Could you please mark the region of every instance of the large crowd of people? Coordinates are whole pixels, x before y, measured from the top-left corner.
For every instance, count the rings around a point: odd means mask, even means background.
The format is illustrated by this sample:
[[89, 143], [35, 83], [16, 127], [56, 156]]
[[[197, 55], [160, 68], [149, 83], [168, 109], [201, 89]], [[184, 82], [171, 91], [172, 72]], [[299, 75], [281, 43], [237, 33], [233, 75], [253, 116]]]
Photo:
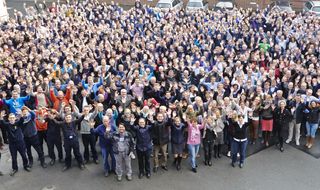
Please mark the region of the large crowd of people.
[[[233, 168], [239, 161], [239, 168], [244, 167], [247, 144], [261, 143], [268, 147], [271, 138], [276, 138], [280, 152], [284, 151], [284, 142], [312, 148], [319, 123], [320, 71], [319, 61], [320, 19], [314, 15], [238, 8], [227, 12], [201, 11], [187, 13], [182, 10], [164, 11], [144, 5], [137, 1], [135, 7], [125, 11], [114, 3], [110, 5], [90, 0], [80, 2], [70, 2], [61, 5], [53, 3], [49, 8], [38, 2], [36, 8], [26, 6], [27, 16], [15, 11], [15, 17], [2, 24], [0, 29], [0, 125], [4, 143], [8, 143], [12, 159], [12, 176], [18, 171], [17, 152], [22, 156], [24, 170], [30, 172], [34, 162], [31, 147], [35, 149], [42, 167], [54, 166], [57, 161], [64, 163], [63, 172], [71, 167], [72, 151], [81, 170], [91, 162], [99, 165], [99, 157], [96, 147], [98, 143], [101, 150], [104, 176], [115, 173], [120, 182], [123, 175], [130, 181], [132, 177], [131, 160], [137, 158], [139, 166], [139, 178], [150, 178], [152, 171], [169, 170], [168, 153], [173, 155], [175, 169], [180, 170], [183, 159], [189, 156], [191, 171], [197, 172], [197, 159], [203, 159], [205, 166], [212, 166], [214, 159], [219, 159], [225, 147]], [[307, 145], [300, 145], [300, 136], [306, 135]], [[49, 162], [44, 161], [46, 149], [50, 158]], [[204, 155], [199, 158], [199, 147], [203, 148]], [[84, 144], [84, 152], [80, 152], [80, 143]]]

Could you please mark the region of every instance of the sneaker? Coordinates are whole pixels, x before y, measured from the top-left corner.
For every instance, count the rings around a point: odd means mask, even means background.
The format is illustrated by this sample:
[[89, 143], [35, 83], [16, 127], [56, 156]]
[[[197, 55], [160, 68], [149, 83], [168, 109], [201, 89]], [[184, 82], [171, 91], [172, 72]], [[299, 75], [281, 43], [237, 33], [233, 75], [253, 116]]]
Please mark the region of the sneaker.
[[13, 177], [18, 171], [18, 170], [13, 169], [10, 173], [9, 175]]
[[244, 164], [242, 163], [240, 163], [239, 166], [239, 168], [243, 168]]
[[122, 176], [117, 176], [117, 180], [118, 182], [122, 181]]
[[237, 157], [240, 157], [240, 155], [241, 154], [237, 153]]
[[150, 173], [147, 173], [146, 176], [148, 179], [152, 176], [151, 175]]
[[196, 168], [192, 168], [192, 172], [197, 173], [197, 169]]
[[130, 175], [125, 178], [129, 181], [132, 181], [132, 176]]
[[52, 166], [55, 164], [55, 160], [53, 159], [48, 163]]
[[108, 177], [109, 175], [108, 171], [107, 173], [106, 171], [104, 174], [105, 177]]
[[161, 166], [163, 170], [168, 171], [168, 170], [167, 166]]
[[232, 162], [231, 165], [233, 168], [235, 167], [235, 163]]
[[62, 172], [64, 172], [70, 169], [70, 167], [66, 166], [64, 166], [62, 170]]
[[144, 175], [144, 173], [139, 173], [139, 179], [142, 179]]
[[44, 162], [42, 163], [41, 164], [42, 168], [47, 168], [47, 164]]
[[290, 138], [289, 140], [288, 138], [285, 142], [288, 144], [291, 142]]
[[296, 141], [296, 146], [300, 146], [300, 145], [299, 141]]
[[227, 157], [231, 157], [231, 151], [228, 151], [227, 156]]
[[95, 160], [93, 161], [97, 166], [99, 164], [99, 160]]
[[82, 164], [80, 164], [79, 167], [82, 171], [83, 170], [85, 169], [85, 166]]
[[284, 152], [284, 148], [282, 147], [280, 147], [280, 151], [283, 152]]

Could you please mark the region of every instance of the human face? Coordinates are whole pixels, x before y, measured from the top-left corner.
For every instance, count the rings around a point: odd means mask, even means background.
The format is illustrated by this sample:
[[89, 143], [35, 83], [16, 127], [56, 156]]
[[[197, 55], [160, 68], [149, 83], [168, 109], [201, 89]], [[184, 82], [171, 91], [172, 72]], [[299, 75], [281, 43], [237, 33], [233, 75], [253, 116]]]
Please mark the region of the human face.
[[18, 93], [17, 92], [13, 92], [12, 95], [13, 99], [17, 99], [18, 97]]
[[71, 123], [72, 119], [72, 116], [70, 115], [66, 115], [65, 119], [66, 123]]
[[109, 126], [110, 122], [109, 117], [105, 117], [104, 116], [103, 121], [104, 126]]
[[140, 119], [139, 122], [139, 126], [143, 128], [145, 127], [145, 120], [144, 119]]
[[22, 116], [25, 117], [27, 117], [29, 115], [29, 111], [25, 109], [22, 111]]
[[163, 114], [158, 114], [157, 116], [157, 120], [160, 122], [161, 122], [165, 119], [164, 118]]
[[10, 124], [14, 124], [16, 119], [16, 117], [12, 114], [8, 116], [10, 117], [8, 119]]
[[120, 133], [124, 133], [125, 131], [125, 126], [121, 124], [119, 126], [119, 131]]

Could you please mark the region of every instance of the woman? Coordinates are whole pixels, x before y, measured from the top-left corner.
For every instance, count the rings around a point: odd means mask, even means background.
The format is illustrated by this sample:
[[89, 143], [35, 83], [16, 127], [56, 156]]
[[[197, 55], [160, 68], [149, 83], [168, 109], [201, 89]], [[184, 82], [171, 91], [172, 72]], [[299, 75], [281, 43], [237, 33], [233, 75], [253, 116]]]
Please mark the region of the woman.
[[181, 168], [181, 164], [182, 156], [185, 145], [184, 130], [186, 126], [182, 123], [179, 117], [175, 117], [175, 112], [173, 112], [173, 116], [174, 118], [170, 125], [171, 127], [171, 138], [172, 152], [174, 156], [174, 165], [175, 165], [177, 170], [179, 171]]
[[197, 124], [197, 120], [196, 117], [192, 117], [190, 120], [188, 117], [188, 138], [187, 142], [189, 151], [189, 155], [193, 173], [197, 173], [197, 169], [196, 168], [197, 166], [196, 161], [196, 157], [198, 153], [200, 147], [201, 141], [201, 135], [200, 130], [203, 129], [204, 125], [201, 125]]
[[312, 148], [314, 141], [315, 135], [318, 127], [319, 115], [320, 110], [318, 106], [317, 108], [317, 104], [315, 101], [311, 101], [309, 108], [305, 110], [307, 121], [306, 125], [307, 133], [307, 141], [306, 146], [308, 149]]
[[205, 158], [205, 160], [204, 162], [206, 166], [212, 166], [212, 162], [211, 160], [212, 158], [213, 146], [216, 136], [216, 132], [214, 131], [214, 127], [216, 123], [215, 122], [213, 116], [209, 116], [207, 120], [207, 122], [204, 128], [203, 137], [203, 146]]
[[256, 141], [258, 137], [258, 132], [259, 124], [260, 116], [259, 118], [260, 111], [261, 101], [260, 97], [256, 97], [253, 102], [251, 115], [250, 120], [251, 118], [251, 127], [249, 128], [251, 144], [255, 144]]
[[239, 167], [242, 168], [244, 164], [245, 157], [247, 144], [247, 133], [248, 123], [244, 121], [244, 116], [240, 115], [235, 120], [233, 135], [232, 148], [231, 146], [232, 164], [231, 162], [232, 167], [235, 167], [235, 163], [237, 162], [237, 156], [238, 152], [240, 154], [240, 158]]
[[223, 121], [222, 122], [220, 110], [217, 109], [215, 112], [215, 114], [213, 115], [214, 129], [215, 133], [216, 131], [216, 139], [214, 143], [214, 158], [221, 158], [221, 149], [223, 143], [224, 145], [224, 139], [223, 132], [224, 126], [225, 128]]
[[261, 123], [262, 127], [263, 142], [268, 148], [269, 144], [270, 135], [273, 129], [273, 111], [272, 98], [269, 94], [266, 99], [263, 103], [261, 111], [261, 115], [262, 119]]
[[275, 127], [276, 133], [278, 137], [280, 151], [282, 152], [284, 151], [283, 144], [284, 138], [284, 134], [285, 128], [289, 128], [289, 124], [292, 119], [292, 115], [290, 111], [286, 108], [286, 102], [283, 100], [282, 99], [279, 103], [279, 107], [275, 110], [274, 115]]

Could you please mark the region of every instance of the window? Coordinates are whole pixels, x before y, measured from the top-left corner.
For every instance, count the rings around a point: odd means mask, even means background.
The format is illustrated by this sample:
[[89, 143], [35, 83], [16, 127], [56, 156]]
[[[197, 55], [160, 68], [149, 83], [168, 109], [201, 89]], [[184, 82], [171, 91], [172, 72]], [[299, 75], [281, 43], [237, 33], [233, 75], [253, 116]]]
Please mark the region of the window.
[[312, 6], [310, 2], [307, 2], [305, 5], [305, 7], [309, 10], [311, 10]]
[[178, 0], [174, 0], [172, 4], [172, 7], [174, 7], [178, 4]]

